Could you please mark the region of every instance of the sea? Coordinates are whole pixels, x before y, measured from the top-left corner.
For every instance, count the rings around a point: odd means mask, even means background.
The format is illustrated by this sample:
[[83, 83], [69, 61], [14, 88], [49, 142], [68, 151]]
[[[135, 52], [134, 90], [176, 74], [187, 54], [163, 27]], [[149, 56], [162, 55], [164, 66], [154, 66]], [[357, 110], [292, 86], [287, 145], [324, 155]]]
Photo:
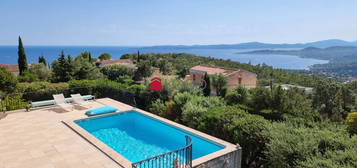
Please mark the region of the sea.
[[[112, 46], [25, 46], [25, 50], [27, 57], [28, 63], [38, 62], [38, 56], [44, 56], [48, 62], [51, 62], [59, 57], [62, 50], [64, 51], [66, 55], [70, 55], [74, 57], [85, 51], [90, 51], [93, 57], [98, 57], [102, 53], [107, 53], [111, 54], [113, 59], [119, 59], [124, 54], [140, 52], [141, 53], [189, 53], [207, 57], [212, 57], [220, 59], [229, 59], [233, 61], [237, 61], [243, 63], [251, 63], [252, 65], [265, 64], [277, 68], [295, 70], [299, 70], [306, 69], [310, 66], [316, 64], [323, 64], [328, 63], [328, 61], [315, 59], [303, 58], [297, 56], [285, 55], [256, 54], [237, 54], [241, 52], [254, 51], [251, 49], [210, 49], [184, 48], [178, 48], [172, 47], [168, 48], [152, 47], [134, 47]], [[18, 51], [17, 46], [0, 46], [0, 64], [17, 64], [17, 60], [18, 56], [17, 51]], [[260, 49], [253, 49], [256, 50]]]

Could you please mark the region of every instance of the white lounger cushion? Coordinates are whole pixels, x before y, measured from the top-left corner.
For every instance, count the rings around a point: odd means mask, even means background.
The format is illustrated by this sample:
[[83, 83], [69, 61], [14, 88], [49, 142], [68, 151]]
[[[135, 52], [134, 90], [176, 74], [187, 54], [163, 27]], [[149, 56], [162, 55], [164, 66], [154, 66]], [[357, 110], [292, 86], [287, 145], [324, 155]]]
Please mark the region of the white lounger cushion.
[[90, 103], [89, 103], [83, 99], [83, 97], [79, 94], [72, 94], [71, 96], [73, 100], [73, 102], [77, 104], [86, 106], [90, 106]]
[[56, 94], [58, 95], [53, 95], [54, 100], [56, 105], [57, 105], [66, 110], [66, 109], [70, 108], [73, 109], [73, 106], [70, 104], [69, 104], [66, 102], [63, 94]]

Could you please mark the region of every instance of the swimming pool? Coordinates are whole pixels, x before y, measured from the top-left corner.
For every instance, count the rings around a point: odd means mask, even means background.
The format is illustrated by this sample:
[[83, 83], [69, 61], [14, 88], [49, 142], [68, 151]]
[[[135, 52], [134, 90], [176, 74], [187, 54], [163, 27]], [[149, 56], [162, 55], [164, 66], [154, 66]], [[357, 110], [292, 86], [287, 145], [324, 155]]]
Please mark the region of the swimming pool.
[[192, 140], [192, 160], [196, 159], [215, 152], [225, 148], [223, 145], [213, 142], [184, 130], [168, 124], [136, 111], [133, 110], [129, 111], [113, 114], [74, 121], [75, 123], [118, 153], [123, 156], [131, 162], [136, 162], [155, 156], [181, 148], [186, 145], [185, 136], [189, 136]]

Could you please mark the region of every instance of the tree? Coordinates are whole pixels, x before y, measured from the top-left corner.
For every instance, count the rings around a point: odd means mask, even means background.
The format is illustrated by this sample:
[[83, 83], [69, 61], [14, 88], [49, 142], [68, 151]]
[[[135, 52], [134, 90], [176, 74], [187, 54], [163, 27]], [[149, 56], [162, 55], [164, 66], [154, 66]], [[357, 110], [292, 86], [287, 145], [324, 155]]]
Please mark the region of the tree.
[[348, 101], [344, 102], [343, 91], [341, 85], [337, 83], [333, 82], [328, 82], [320, 81], [314, 90], [313, 99], [313, 104], [315, 108], [319, 110], [322, 115], [334, 121], [341, 121], [342, 119], [343, 114], [346, 113], [343, 108], [349, 106]]
[[204, 81], [204, 85], [203, 83], [201, 87], [203, 87], [203, 92], [204, 96], [210, 96], [211, 94], [211, 87], [210, 78], [208, 74], [206, 73], [205, 73], [203, 81]]
[[80, 59], [82, 59], [87, 61], [91, 63], [95, 60], [91, 57], [91, 53], [88, 51], [83, 51], [85, 52], [81, 52], [75, 59], [75, 60]]
[[45, 65], [46, 66], [47, 66], [47, 62], [44, 56], [43, 55], [39, 57], [38, 62], [39, 63], [41, 63]]
[[220, 74], [212, 75], [211, 80], [212, 78], [212, 85], [215, 90], [216, 90], [216, 95], [218, 96], [222, 96], [224, 97], [227, 90], [226, 86], [228, 81], [227, 77], [223, 76], [225, 75]]
[[269, 89], [262, 87], [258, 87], [250, 90], [252, 96], [251, 99], [250, 106], [255, 108], [256, 111], [260, 111], [265, 109], [269, 109], [270, 108], [271, 98], [271, 91], [270, 93]]
[[15, 76], [14, 76], [4, 68], [2, 67], [0, 67], [0, 91], [10, 92], [14, 90], [15, 89], [17, 84], [17, 80], [16, 80]]
[[112, 65], [110, 66], [106, 66], [102, 68], [101, 69], [100, 71], [110, 80], [121, 82], [123, 82], [123, 78], [132, 79], [134, 76], [135, 69], [124, 65]]
[[78, 56], [72, 64], [73, 65], [73, 78], [79, 80], [87, 79], [90, 80], [94, 80], [98, 79], [103, 78], [103, 75], [97, 67], [90, 62], [88, 60], [89, 57], [84, 57]]
[[354, 134], [357, 134], [357, 112], [352, 112], [348, 114], [346, 120], [347, 124], [348, 124], [350, 132]]
[[108, 53], [102, 53], [98, 58], [101, 60], [108, 60], [112, 59], [112, 56]]
[[140, 80], [145, 77], [149, 77], [152, 73], [151, 65], [150, 65], [149, 61], [142, 61], [137, 64], [138, 67], [135, 73], [135, 80], [139, 81]]
[[140, 61], [140, 53], [138, 49], [137, 54], [137, 63], [136, 61], [137, 65]]
[[225, 97], [226, 100], [229, 105], [241, 104], [245, 104], [247, 103], [248, 95], [248, 90], [245, 88], [241, 86], [238, 86], [238, 87], [228, 92], [226, 96]]
[[273, 87], [272, 94], [271, 108], [275, 111], [274, 112], [282, 114], [282, 113], [286, 112], [287, 107], [286, 106], [286, 102], [287, 102], [289, 98], [287, 97], [285, 92], [281, 87], [280, 85], [276, 87]]
[[183, 66], [179, 68], [179, 70], [178, 68], [176, 73], [179, 77], [180, 78], [185, 78], [185, 76], [189, 73], [189, 69], [187, 67]]
[[26, 55], [25, 50], [23, 46], [23, 44], [20, 36], [19, 35], [18, 42], [19, 42], [18, 49], [18, 63], [20, 76], [21, 74], [22, 76], [24, 72], [27, 71], [28, 67]]
[[165, 75], [167, 75], [170, 71], [171, 65], [167, 60], [163, 59], [162, 58], [159, 62], [159, 66], [160, 72], [161, 72]]
[[35, 63], [30, 66], [29, 70], [28, 70], [30, 74], [32, 74], [36, 75], [39, 80], [43, 81], [47, 81], [49, 78], [51, 74], [51, 73], [50, 69], [41, 62], [42, 63]]
[[64, 52], [62, 49], [60, 56], [57, 60], [52, 63], [52, 73], [53, 71], [52, 77], [52, 81], [55, 82], [66, 82], [72, 79], [74, 68], [73, 61], [71, 57], [69, 55], [66, 60]]

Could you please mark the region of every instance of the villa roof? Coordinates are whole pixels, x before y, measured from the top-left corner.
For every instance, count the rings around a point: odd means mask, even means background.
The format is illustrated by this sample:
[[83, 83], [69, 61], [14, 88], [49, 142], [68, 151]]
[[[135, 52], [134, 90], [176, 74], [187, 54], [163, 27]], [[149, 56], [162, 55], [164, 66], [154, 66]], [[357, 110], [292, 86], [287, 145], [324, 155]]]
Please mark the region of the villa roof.
[[0, 67], [3, 67], [4, 68], [8, 71], [12, 73], [13, 75], [17, 76], [19, 73], [19, 69], [17, 64], [0, 64]]
[[229, 70], [224, 68], [212, 67], [200, 65], [198, 65], [193, 67], [192, 66], [191, 70], [198, 71], [206, 72], [206, 73], [210, 75], [218, 74], [222, 73], [220, 74], [227, 74], [234, 71], [235, 70]]

